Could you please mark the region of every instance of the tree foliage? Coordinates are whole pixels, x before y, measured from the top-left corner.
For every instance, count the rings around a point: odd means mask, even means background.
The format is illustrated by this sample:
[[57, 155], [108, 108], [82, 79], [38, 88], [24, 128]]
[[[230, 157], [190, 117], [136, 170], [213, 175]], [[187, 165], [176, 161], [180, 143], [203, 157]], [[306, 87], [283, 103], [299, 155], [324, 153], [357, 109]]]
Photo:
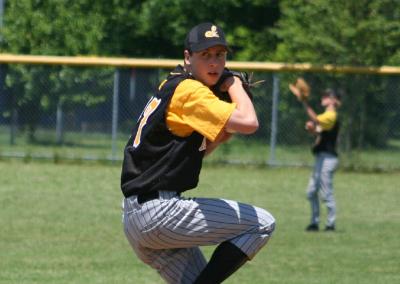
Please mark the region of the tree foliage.
[[341, 0], [333, 1], [317, 0], [313, 1], [301, 0], [282, 0], [281, 5], [282, 16], [274, 32], [279, 37], [280, 42], [276, 51], [276, 59], [278, 60], [319, 63], [317, 64], [326, 64], [376, 66], [395, 63], [400, 51], [399, 45], [400, 39], [400, 6], [396, 0], [369, 0], [351, 1]]
[[[20, 0], [22, 1], [6, 1], [4, 28], [2, 32], [2, 50], [16, 54], [53, 55], [65, 55], [98, 54], [101, 47], [100, 43], [104, 35], [105, 20], [100, 15], [101, 7], [100, 3], [94, 4], [87, 0], [73, 1], [58, 0], [53, 1]], [[101, 77], [102, 71], [88, 70], [80, 72], [70, 68], [58, 66], [53, 67], [18, 65], [11, 65], [8, 69], [5, 83], [8, 96], [9, 108], [3, 115], [9, 116], [13, 113], [10, 109], [17, 109], [20, 127], [27, 128], [29, 140], [35, 140], [34, 134], [40, 115], [39, 109], [46, 113], [54, 112], [56, 108], [62, 105], [65, 111], [81, 104], [86, 105], [104, 101], [108, 94], [99, 85], [98, 92], [91, 94], [78, 86], [86, 86], [96, 78]]]
[[[191, 27], [201, 22], [215, 22], [223, 28], [234, 51], [235, 59], [242, 59], [251, 60], [255, 53], [251, 53], [247, 50], [254, 50], [258, 45], [258, 50], [265, 54], [271, 54], [275, 47], [275, 43], [272, 39], [267, 45], [262, 46], [255, 44], [263, 41], [266, 32], [277, 21], [279, 14], [278, 1], [274, 0], [243, 1], [233, 0], [221, 0], [216, 2], [204, 0], [169, 0], [167, 6], [165, 0], [148, 0], [144, 1], [115, 1], [110, 4], [109, 14], [106, 18], [107, 37], [104, 38], [103, 46], [109, 46], [108, 54], [119, 56], [123, 55], [133, 57], [148, 57], [181, 58], [183, 50], [183, 42], [186, 34]], [[132, 2], [139, 2], [140, 4], [128, 4]], [[108, 42], [111, 38], [112, 47]], [[272, 35], [267, 36], [271, 39]]]
[[[377, 66], [393, 64], [399, 64], [400, 44], [400, 6], [397, 0], [369, 0], [351, 1], [341, 0], [333, 1], [317, 0], [313, 1], [301, 0], [284, 0], [280, 2], [281, 17], [273, 32], [279, 39], [279, 43], [275, 52], [275, 60], [287, 62], [309, 62], [320, 65], [327, 64], [362, 66]], [[393, 94], [387, 90], [385, 81], [379, 80], [374, 76], [362, 76], [324, 75], [324, 77], [313, 76], [317, 91], [327, 87], [339, 88], [344, 90], [347, 95], [343, 99], [344, 126], [349, 148], [364, 145], [385, 145], [390, 128], [388, 122], [395, 114], [382, 112], [380, 107], [393, 101]]]
[[72, 1], [63, 0], [51, 1], [29, 0], [6, 0], [4, 27], [2, 32], [3, 42], [3, 51], [20, 54], [57, 55], [75, 55], [92, 53], [97, 54], [100, 49], [99, 43], [103, 36], [105, 20], [99, 15], [100, 7], [100, 3], [86, 0]]

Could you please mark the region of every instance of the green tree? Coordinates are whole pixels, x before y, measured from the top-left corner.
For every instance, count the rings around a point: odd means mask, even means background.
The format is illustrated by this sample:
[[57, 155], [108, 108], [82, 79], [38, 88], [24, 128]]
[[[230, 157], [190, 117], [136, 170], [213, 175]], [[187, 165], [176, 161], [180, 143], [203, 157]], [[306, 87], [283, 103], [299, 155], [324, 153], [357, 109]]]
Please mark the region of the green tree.
[[[10, 53], [19, 54], [52, 55], [66, 55], [95, 54], [99, 53], [101, 41], [103, 37], [105, 20], [99, 13], [101, 7], [98, 2], [92, 5], [91, 1], [83, 0], [70, 2], [65, 0], [51, 1], [42, 1], [26, 0], [16, 1], [10, 0], [6, 2], [4, 26], [2, 33], [2, 50]], [[95, 101], [104, 101], [107, 94], [101, 91], [88, 95], [86, 91], [77, 91], [77, 85], [86, 84], [95, 78], [102, 75], [97, 72], [91, 71], [79, 72], [70, 68], [62, 67], [14, 65], [8, 67], [6, 82], [7, 92], [11, 97], [9, 109], [4, 115], [12, 115], [13, 109], [17, 110], [20, 126], [28, 129], [28, 140], [35, 140], [34, 134], [40, 114], [39, 110], [45, 112], [54, 112], [57, 106], [63, 106], [71, 108], [75, 105], [84, 103], [89, 104]]]
[[[277, 47], [274, 59], [279, 61], [290, 62], [310, 62], [316, 64], [328, 64], [363, 66], [377, 66], [400, 63], [400, 6], [397, 0], [367, 0], [353, 1], [339, 0], [335, 1], [317, 0], [313, 1], [301, 0], [284, 0], [280, 2], [281, 17], [274, 32], [280, 41]], [[349, 148], [356, 146], [361, 147], [366, 145], [383, 146], [387, 142], [389, 127], [389, 119], [393, 117], [393, 113], [383, 112], [381, 107], [392, 102], [393, 93], [385, 92], [385, 80], [375, 76], [359, 75], [349, 76], [337, 75], [325, 76], [325, 82], [321, 82], [323, 77], [314, 79], [320, 82], [316, 89], [321, 89], [325, 86], [342, 87], [347, 95], [344, 99], [344, 124]]]
[[52, 55], [69, 55], [92, 54], [98, 54], [100, 49], [99, 43], [103, 37], [103, 27], [105, 23], [104, 19], [99, 13], [101, 7], [99, 2], [95, 2], [86, 0], [72, 1], [63, 0], [51, 1], [19, 0], [9, 0], [6, 2], [3, 36], [3, 43], [2, 50], [12, 53], [19, 54]]
[[[201, 22], [209, 21], [214, 22], [222, 27], [227, 35], [234, 52], [233, 56], [235, 60], [254, 60], [265, 58], [266, 54], [272, 54], [275, 48], [276, 40], [271, 33], [267, 33], [277, 20], [279, 16], [278, 0], [259, 0], [255, 1], [247, 0], [222, 0], [218, 1], [196, 0], [169, 0], [167, 6], [165, 0], [147, 0], [145, 1], [112, 1], [110, 9], [104, 12], [107, 32], [102, 46], [109, 46], [108, 54], [120, 56], [139, 57], [182, 58], [184, 38], [189, 28]], [[107, 44], [107, 42], [112, 42], [114, 46]]]

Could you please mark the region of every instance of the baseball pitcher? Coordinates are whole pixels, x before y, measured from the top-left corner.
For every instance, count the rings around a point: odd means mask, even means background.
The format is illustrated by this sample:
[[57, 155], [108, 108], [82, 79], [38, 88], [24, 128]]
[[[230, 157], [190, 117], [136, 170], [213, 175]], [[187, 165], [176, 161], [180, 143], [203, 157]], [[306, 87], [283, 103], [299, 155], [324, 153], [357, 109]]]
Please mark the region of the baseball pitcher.
[[[161, 84], [147, 104], [134, 127], [132, 134], [125, 148], [121, 179], [121, 187], [124, 198], [123, 223], [126, 236], [136, 255], [145, 263], [154, 268], [167, 283], [221, 283], [244, 264], [248, 260], [252, 259], [269, 240], [275, 227], [275, 219], [266, 210], [250, 205], [230, 200], [211, 198], [185, 198], [180, 194], [197, 186], [203, 158], [228, 139], [235, 133], [250, 134], [256, 131], [258, 127], [257, 116], [251, 100], [245, 89], [244, 77], [225, 68], [226, 58], [228, 48], [223, 31], [217, 26], [211, 23], [202, 23], [191, 29], [186, 38], [184, 52], [184, 66], [178, 65]], [[208, 245], [218, 245], [208, 263], [199, 247]], [[228, 93], [228, 99], [223, 100], [216, 95]]]

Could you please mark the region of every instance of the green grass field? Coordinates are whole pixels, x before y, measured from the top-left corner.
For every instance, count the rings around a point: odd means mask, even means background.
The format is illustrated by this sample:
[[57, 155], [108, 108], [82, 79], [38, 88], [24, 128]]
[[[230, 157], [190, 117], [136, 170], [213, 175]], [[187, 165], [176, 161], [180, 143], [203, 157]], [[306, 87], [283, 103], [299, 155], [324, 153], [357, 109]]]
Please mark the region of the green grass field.
[[[303, 228], [308, 224], [309, 208], [304, 193], [309, 173], [308, 168], [258, 168], [205, 166], [198, 189], [188, 192], [185, 196], [198, 196], [221, 197], [243, 201], [268, 209], [277, 218], [277, 228], [273, 237], [265, 248], [225, 283], [280, 283], [372, 283], [400, 283], [400, 226], [399, 191], [400, 177], [398, 173], [367, 174], [339, 171], [335, 181], [338, 210], [338, 230], [333, 233], [306, 233]], [[154, 284], [163, 282], [155, 272], [138, 261], [124, 237], [121, 222], [121, 196], [119, 188], [120, 166], [112, 166], [88, 164], [80, 165], [44, 163], [24, 163], [16, 161], [2, 161], [0, 167], [0, 284], [67, 283], [127, 283]], [[203, 252], [209, 257], [214, 247], [206, 247]]]
[[[123, 157], [123, 149], [127, 141], [129, 134], [125, 133], [119, 133], [115, 144], [115, 153], [112, 153], [111, 134], [96, 132], [91, 133], [65, 132], [64, 144], [57, 145], [54, 131], [40, 129], [36, 133], [37, 139], [36, 143], [27, 143], [27, 133], [19, 132], [14, 145], [10, 145], [9, 129], [0, 126], [0, 159], [6, 159], [10, 157], [19, 157], [24, 160], [43, 159], [54, 161], [77, 161], [92, 160], [107, 161], [116, 159], [121, 161]], [[280, 165], [311, 165], [313, 161], [309, 144], [297, 145], [290, 145], [278, 144], [275, 150], [275, 161], [272, 160], [268, 138], [262, 140], [248, 139], [242, 136], [234, 137], [225, 144], [220, 146], [209, 158], [211, 162], [220, 161], [263, 164], [273, 162]], [[390, 140], [386, 149], [373, 149], [353, 150], [348, 153], [341, 152], [341, 166], [349, 169], [359, 171], [387, 171], [400, 170], [400, 140]]]

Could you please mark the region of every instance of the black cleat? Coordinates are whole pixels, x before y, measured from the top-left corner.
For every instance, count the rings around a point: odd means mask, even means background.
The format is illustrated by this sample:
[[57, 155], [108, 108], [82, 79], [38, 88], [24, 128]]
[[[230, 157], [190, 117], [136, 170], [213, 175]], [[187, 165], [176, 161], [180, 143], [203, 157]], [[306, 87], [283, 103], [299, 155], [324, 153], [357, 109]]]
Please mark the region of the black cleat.
[[326, 226], [324, 231], [335, 231], [335, 225], [328, 225]]
[[311, 224], [306, 227], [306, 231], [319, 231], [319, 228], [317, 224]]

